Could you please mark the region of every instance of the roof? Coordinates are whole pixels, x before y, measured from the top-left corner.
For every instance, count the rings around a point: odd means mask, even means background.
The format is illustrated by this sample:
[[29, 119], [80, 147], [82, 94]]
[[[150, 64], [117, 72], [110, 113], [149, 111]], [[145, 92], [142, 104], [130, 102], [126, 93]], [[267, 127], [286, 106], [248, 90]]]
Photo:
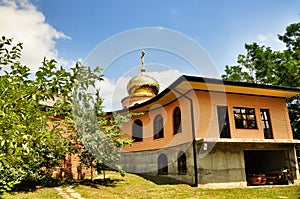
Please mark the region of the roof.
[[[128, 111], [135, 112], [142, 112], [151, 108], [153, 108], [153, 101], [155, 104], [166, 105], [175, 100], [182, 95], [186, 94], [191, 90], [195, 90], [213, 92], [218, 92], [234, 94], [241, 94], [261, 96], [271, 97], [290, 98], [296, 96], [300, 94], [300, 88], [286, 87], [270, 85], [265, 85], [253, 83], [245, 82], [230, 81], [226, 80], [211, 78], [207, 78], [194, 76], [182, 75], [174, 82], [170, 86], [154, 97], [147, 101], [132, 107], [128, 109], [123, 109], [116, 112], [120, 112]], [[111, 114], [110, 112], [107, 114]]]

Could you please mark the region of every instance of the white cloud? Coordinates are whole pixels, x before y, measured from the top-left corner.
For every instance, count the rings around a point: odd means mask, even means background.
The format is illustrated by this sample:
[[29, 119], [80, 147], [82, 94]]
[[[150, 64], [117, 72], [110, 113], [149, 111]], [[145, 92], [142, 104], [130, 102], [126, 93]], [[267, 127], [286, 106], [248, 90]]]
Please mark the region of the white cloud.
[[103, 80], [100, 84], [100, 94], [104, 99], [103, 106], [105, 107], [105, 111], [112, 111], [121, 109], [121, 100], [128, 95], [127, 92], [126, 88], [128, 81], [129, 83], [130, 78], [128, 78], [122, 77], [117, 80], [106, 78], [108, 77], [104, 77], [104, 82]]
[[273, 34], [270, 33], [266, 35], [261, 34], [260, 33], [257, 37], [260, 42], [267, 42], [267, 41], [271, 39], [269, 38], [273, 38]]
[[274, 50], [281, 50], [285, 49], [285, 45], [278, 39], [277, 35], [274, 35], [273, 33], [270, 33], [266, 34], [261, 34], [257, 35], [258, 43], [262, 45], [269, 46]]
[[[104, 98], [104, 102], [103, 104], [105, 108], [105, 111], [113, 111], [117, 110], [122, 109], [121, 102], [121, 101], [124, 97], [128, 96], [127, 89], [127, 85], [130, 80], [133, 77], [121, 77], [117, 80], [113, 80], [106, 77], [104, 77], [104, 82], [103, 80], [100, 84], [100, 93], [103, 98]], [[146, 72], [146, 75], [150, 76], [157, 80], [159, 82], [160, 88], [160, 92], [164, 90], [180, 76], [180, 73], [176, 70], [165, 70], [167, 71], [155, 72]]]
[[158, 81], [160, 86], [160, 92], [164, 90], [165, 89], [177, 79], [181, 74], [176, 70], [164, 70], [166, 71], [154, 72], [150, 72], [146, 74], [152, 77]]
[[13, 38], [15, 43], [22, 42], [23, 44], [22, 58], [21, 59], [22, 63], [28, 66], [34, 70], [41, 65], [44, 57], [49, 58], [47, 59], [53, 58], [61, 62], [66, 62], [59, 59], [58, 52], [55, 45], [57, 39], [71, 39], [63, 33], [57, 30], [45, 21], [45, 17], [43, 13], [37, 10], [35, 6], [26, 0], [0, 0], [0, 18], [1, 36], [3, 35], [9, 38]]

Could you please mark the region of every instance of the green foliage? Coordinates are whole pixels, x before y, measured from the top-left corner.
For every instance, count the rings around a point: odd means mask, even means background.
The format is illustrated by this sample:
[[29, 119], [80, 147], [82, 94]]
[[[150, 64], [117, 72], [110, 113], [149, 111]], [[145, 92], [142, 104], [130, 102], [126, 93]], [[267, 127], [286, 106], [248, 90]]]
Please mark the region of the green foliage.
[[44, 60], [35, 74], [31, 74], [30, 69], [26, 66], [21, 64], [19, 60], [21, 56], [22, 43], [12, 46], [12, 39], [1, 37], [0, 42], [0, 165], [0, 194], [7, 191], [26, 188], [31, 188], [37, 185], [48, 185], [58, 182], [51, 180], [52, 169], [56, 166], [60, 166], [60, 163], [68, 152], [75, 152], [79, 153], [83, 164], [102, 170], [109, 167], [123, 172], [117, 163], [121, 147], [131, 143], [131, 140], [122, 138], [121, 125], [128, 120], [129, 116], [116, 116], [108, 118], [103, 110], [102, 101], [96, 86], [102, 79], [101, 69], [97, 66], [93, 71], [90, 67], [82, 66], [79, 62], [67, 72], [63, 67], [58, 67], [55, 60]]
[[121, 147], [132, 143], [131, 140], [122, 137], [123, 133], [121, 126], [131, 118], [128, 116], [115, 115], [111, 117], [106, 116], [106, 114], [103, 110], [102, 104], [103, 100], [99, 94], [99, 90], [97, 86], [102, 79], [101, 71], [98, 67], [93, 70], [89, 68], [83, 68], [83, 72], [79, 73], [78, 82], [74, 90], [73, 101], [74, 114], [72, 119], [76, 130], [80, 139], [80, 148], [79, 152], [81, 163], [91, 169], [91, 178], [93, 178], [93, 170], [102, 171], [109, 168], [117, 171], [123, 174], [123, 171], [118, 163]]
[[[295, 23], [288, 26], [284, 35], [278, 35], [279, 40], [285, 43], [286, 49], [282, 51], [274, 51], [269, 47], [261, 46], [256, 43], [248, 44], [244, 44], [247, 52], [246, 55], [238, 55], [238, 65], [234, 66], [226, 66], [225, 73], [222, 78], [226, 80], [230, 80], [252, 82], [263, 84], [286, 86], [295, 87], [300, 87], [300, 23]], [[300, 138], [300, 95], [287, 100], [287, 104], [289, 109], [289, 113], [294, 134], [294, 137]]]
[[226, 74], [222, 76], [223, 79], [235, 81], [242, 81], [246, 80], [250, 81], [254, 81], [252, 77], [252, 76], [249, 75], [249, 73], [243, 71], [241, 67], [237, 66], [230, 66], [226, 65], [225, 68], [225, 72]]
[[[53, 122], [53, 128], [49, 128], [48, 124], [52, 119], [64, 112], [68, 112], [70, 105], [68, 101], [70, 99], [74, 81], [75, 81], [74, 74], [65, 71], [62, 67], [58, 69], [54, 60], [49, 61], [45, 59], [35, 75], [31, 74], [29, 68], [21, 64], [19, 60], [22, 48], [22, 43], [12, 47], [12, 39], [0, 38], [0, 69], [1, 73], [0, 80], [0, 178], [0, 192], [10, 191], [15, 188], [27, 187], [39, 183], [51, 172], [51, 168], [59, 164], [64, 157], [69, 148], [67, 143], [67, 139], [61, 134], [61, 130], [59, 122]], [[50, 100], [57, 100], [58, 102], [51, 108], [45, 105], [40, 106]], [[79, 67], [75, 67], [72, 71], [76, 72]]]

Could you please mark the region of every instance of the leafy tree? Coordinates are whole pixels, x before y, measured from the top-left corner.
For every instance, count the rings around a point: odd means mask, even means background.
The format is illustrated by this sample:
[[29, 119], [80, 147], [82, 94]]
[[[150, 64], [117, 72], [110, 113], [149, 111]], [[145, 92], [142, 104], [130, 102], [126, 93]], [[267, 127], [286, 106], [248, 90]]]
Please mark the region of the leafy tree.
[[[118, 116], [113, 119], [105, 119], [105, 114], [101, 107], [102, 100], [98, 93], [96, 98], [88, 90], [99, 81], [102, 81], [102, 76], [100, 68], [91, 71], [91, 68], [83, 66], [78, 62], [74, 67], [67, 71], [62, 67], [58, 67], [55, 60], [44, 60], [35, 74], [30, 74], [30, 69], [26, 66], [21, 64], [19, 60], [21, 56], [22, 44], [12, 45], [12, 40], [1, 36], [0, 41], [0, 161], [0, 193], [18, 188], [29, 187], [39, 184], [47, 183], [47, 179], [51, 176], [53, 167], [58, 166], [68, 152], [73, 152], [81, 144], [85, 145], [78, 149], [86, 149], [86, 152], [95, 155], [96, 163], [101, 164], [107, 163], [118, 156], [117, 150], [111, 151], [101, 151], [109, 148], [103, 146], [108, 146], [117, 148], [130, 142], [129, 140], [121, 138], [122, 132], [119, 125], [122, 120], [118, 119], [118, 122], [108, 122], [116, 120]], [[76, 130], [80, 136], [76, 137]], [[81, 119], [87, 119], [88, 123]]]
[[[20, 187], [33, 185], [46, 178], [52, 167], [57, 166], [68, 150], [67, 140], [62, 135], [60, 125], [56, 122], [52, 122], [52, 129], [48, 125], [52, 118], [56, 117], [58, 113], [66, 108], [68, 93], [72, 92], [73, 74], [66, 72], [63, 68], [57, 69], [55, 60], [44, 60], [34, 77], [27, 66], [22, 65], [19, 60], [21, 56], [22, 44], [20, 43], [12, 47], [12, 40], [2, 37], [0, 40], [0, 68], [1, 72], [0, 81], [0, 161], [0, 192], [8, 191], [15, 187], [18, 183]], [[53, 107], [41, 106], [41, 103], [51, 100], [55, 100], [55, 96], [61, 96], [62, 100]], [[75, 67], [74, 71], [79, 70]]]
[[106, 116], [106, 114], [103, 110], [102, 104], [103, 100], [100, 96], [99, 91], [97, 88], [97, 83], [102, 80], [102, 76], [94, 76], [90, 74], [95, 74], [101, 70], [95, 67], [94, 72], [90, 69], [82, 71], [80, 74], [79, 80], [73, 95], [73, 104], [74, 110], [73, 119], [74, 125], [80, 139], [80, 145], [79, 156], [82, 163], [91, 169], [91, 179], [93, 179], [93, 169], [103, 172], [105, 179], [105, 169], [113, 169], [119, 172], [123, 175], [122, 169], [118, 163], [121, 147], [132, 143], [131, 140], [122, 137], [123, 133], [121, 129], [122, 124], [128, 121], [130, 117], [130, 115], [125, 116], [117, 115], [110, 117]]
[[[296, 87], [300, 87], [300, 23], [294, 23], [286, 27], [286, 32], [282, 35], [278, 35], [279, 40], [285, 43], [286, 49], [282, 51], [277, 51], [273, 50], [269, 47], [259, 45], [255, 42], [251, 44], [245, 44], [245, 48], [247, 52], [246, 55], [239, 55], [237, 61], [238, 65], [234, 66], [226, 66], [225, 73], [222, 78], [226, 80], [234, 80], [239, 81], [254, 82], [262, 84]], [[300, 139], [300, 95], [287, 100], [292, 129], [293, 129], [294, 137]]]

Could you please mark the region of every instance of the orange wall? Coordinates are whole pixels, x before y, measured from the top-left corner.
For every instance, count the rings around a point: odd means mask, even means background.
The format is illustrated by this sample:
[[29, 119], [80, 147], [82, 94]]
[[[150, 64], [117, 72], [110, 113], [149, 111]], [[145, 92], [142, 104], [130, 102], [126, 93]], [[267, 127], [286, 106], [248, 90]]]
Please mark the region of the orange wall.
[[[256, 138], [263, 139], [264, 137], [260, 116], [260, 108], [269, 109], [273, 131], [274, 139], [292, 139], [292, 133], [289, 121], [289, 117], [284, 98], [276, 98], [256, 96], [232, 94], [217, 93], [201, 91], [192, 91], [187, 94], [187, 96], [193, 99], [194, 121], [196, 136], [198, 138], [219, 138], [219, 132], [217, 116], [217, 106], [219, 105], [228, 106], [229, 118], [230, 122], [231, 138]], [[143, 142], [134, 142], [132, 146], [127, 146], [123, 148], [123, 151], [131, 151], [150, 150], [173, 146], [191, 141], [192, 135], [191, 114], [189, 101], [186, 98], [182, 97], [167, 106], [154, 105], [152, 111], [146, 112], [143, 115], [135, 117], [129, 122], [123, 125], [123, 129], [126, 133], [124, 136], [131, 139], [131, 134], [132, 124], [134, 120], [139, 119], [143, 122]], [[258, 129], [236, 129], [235, 126], [233, 114], [233, 107], [255, 108], [256, 120]], [[153, 122], [156, 115], [162, 114], [164, 120], [164, 138], [157, 139], [153, 139]], [[173, 112], [176, 106], [179, 106], [181, 110], [182, 128], [182, 132], [174, 135], [173, 132]]]
[[[205, 137], [210, 138], [214, 138], [218, 137], [219, 129], [218, 131], [217, 109], [216, 111], [218, 105], [228, 106], [229, 120], [230, 124], [231, 138], [249, 138], [264, 139], [264, 136], [261, 122], [260, 109], [269, 109], [273, 133], [274, 139], [293, 139], [292, 134], [286, 103], [284, 98], [276, 98], [257, 96], [230, 94], [225, 95], [221, 93], [212, 93], [200, 91], [196, 91], [197, 100], [195, 100], [195, 106], [199, 106], [200, 111], [198, 121], [199, 128], [197, 128], [196, 132], [198, 138], [202, 138]], [[254, 108], [255, 112], [256, 120], [258, 129], [236, 129], [235, 126], [233, 111], [233, 107], [237, 107]]]
[[[125, 136], [131, 139], [132, 124], [134, 120], [139, 119], [143, 122], [143, 142], [134, 142], [132, 147], [130, 146], [123, 147], [123, 151], [129, 151], [150, 150], [157, 149], [166, 147], [175, 146], [179, 144], [185, 143], [192, 140], [191, 129], [191, 125], [189, 104], [187, 100], [183, 98], [181, 98], [176, 101], [164, 107], [157, 105], [157, 108], [151, 111], [143, 113], [143, 115], [132, 118], [132, 120], [126, 124], [123, 125], [123, 129], [126, 133]], [[158, 114], [161, 114], [164, 120], [164, 138], [154, 139], [153, 136], [153, 122], [155, 118]], [[182, 132], [174, 135], [173, 132], [173, 110], [178, 106], [181, 108]], [[187, 109], [189, 111], [183, 111], [183, 109]]]

